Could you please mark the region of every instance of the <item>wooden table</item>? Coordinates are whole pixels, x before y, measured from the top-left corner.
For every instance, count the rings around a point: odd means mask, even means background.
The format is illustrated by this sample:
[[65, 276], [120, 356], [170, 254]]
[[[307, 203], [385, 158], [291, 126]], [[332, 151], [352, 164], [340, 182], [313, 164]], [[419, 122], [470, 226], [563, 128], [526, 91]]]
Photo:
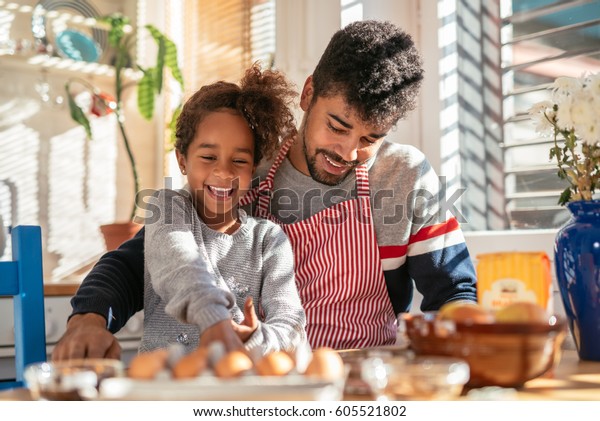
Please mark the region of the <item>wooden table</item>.
[[[507, 394], [511, 399], [520, 400], [600, 400], [600, 362], [580, 361], [575, 350], [564, 350], [559, 365], [551, 372], [546, 374], [542, 377], [530, 381], [514, 393]], [[7, 391], [0, 392], [0, 400], [32, 400], [27, 389], [15, 389]], [[360, 396], [346, 396], [344, 400], [369, 400], [368, 396]]]
[[517, 391], [517, 398], [520, 400], [592, 400], [596, 401], [600, 400], [600, 362], [585, 361], [579, 360], [576, 351], [572, 350], [564, 350], [559, 365], [554, 368], [553, 372], [547, 373], [542, 377], [530, 381], [525, 384], [523, 388]]

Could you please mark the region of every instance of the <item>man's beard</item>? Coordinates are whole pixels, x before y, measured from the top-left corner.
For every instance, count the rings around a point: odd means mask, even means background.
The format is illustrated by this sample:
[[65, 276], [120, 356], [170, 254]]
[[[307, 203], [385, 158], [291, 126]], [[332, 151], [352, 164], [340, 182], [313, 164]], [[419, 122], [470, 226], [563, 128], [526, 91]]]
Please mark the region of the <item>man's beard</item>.
[[[352, 171], [358, 164], [358, 162], [352, 162], [348, 163], [335, 154], [332, 153], [324, 149], [316, 149], [314, 156], [309, 156], [306, 144], [306, 130], [304, 130], [302, 134], [302, 145], [309, 172], [312, 178], [319, 183], [331, 186], [335, 186], [340, 184]], [[317, 167], [316, 159], [319, 153], [320, 153], [327, 157], [334, 162], [347, 165], [350, 169], [341, 175], [334, 175], [322, 170], [318, 170]]]

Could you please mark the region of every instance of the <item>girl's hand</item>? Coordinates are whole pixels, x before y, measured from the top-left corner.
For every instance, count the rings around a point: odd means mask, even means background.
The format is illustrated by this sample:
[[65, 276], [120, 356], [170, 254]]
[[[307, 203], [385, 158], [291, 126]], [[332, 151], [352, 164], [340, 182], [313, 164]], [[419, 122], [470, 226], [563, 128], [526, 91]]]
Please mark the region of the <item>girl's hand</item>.
[[252, 297], [247, 297], [244, 306], [244, 320], [239, 324], [231, 321], [234, 332], [235, 331], [242, 342], [246, 342], [251, 336], [258, 327], [258, 318], [254, 309]]
[[227, 352], [244, 348], [243, 344], [238, 335], [231, 325], [232, 321], [228, 319], [217, 323], [204, 331], [200, 338], [200, 347], [204, 347], [208, 346], [213, 342], [222, 342]]

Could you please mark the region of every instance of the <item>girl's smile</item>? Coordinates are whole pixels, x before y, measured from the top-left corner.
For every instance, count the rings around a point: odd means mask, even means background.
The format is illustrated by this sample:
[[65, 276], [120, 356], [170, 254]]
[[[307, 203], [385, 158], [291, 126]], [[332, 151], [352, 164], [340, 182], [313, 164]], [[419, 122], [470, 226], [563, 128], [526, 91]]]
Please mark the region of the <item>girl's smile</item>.
[[228, 109], [222, 109], [205, 116], [198, 125], [194, 139], [187, 150], [187, 154], [183, 155], [177, 151], [178, 162], [183, 172], [187, 174], [188, 183], [198, 214], [206, 224], [216, 231], [231, 232], [238, 222], [238, 200], [249, 190], [255, 166], [254, 161], [254, 135], [245, 119], [235, 111]]

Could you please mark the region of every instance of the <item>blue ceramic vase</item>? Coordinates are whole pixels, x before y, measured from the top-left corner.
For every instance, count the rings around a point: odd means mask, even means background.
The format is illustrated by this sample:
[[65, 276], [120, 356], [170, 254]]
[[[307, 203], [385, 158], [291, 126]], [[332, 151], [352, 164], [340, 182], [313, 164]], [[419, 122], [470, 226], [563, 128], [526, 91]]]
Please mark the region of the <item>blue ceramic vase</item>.
[[559, 231], [556, 238], [555, 249], [555, 264], [558, 283], [570, 329], [576, 344], [580, 359], [600, 361], [600, 200], [570, 202], [566, 204], [573, 217]]

